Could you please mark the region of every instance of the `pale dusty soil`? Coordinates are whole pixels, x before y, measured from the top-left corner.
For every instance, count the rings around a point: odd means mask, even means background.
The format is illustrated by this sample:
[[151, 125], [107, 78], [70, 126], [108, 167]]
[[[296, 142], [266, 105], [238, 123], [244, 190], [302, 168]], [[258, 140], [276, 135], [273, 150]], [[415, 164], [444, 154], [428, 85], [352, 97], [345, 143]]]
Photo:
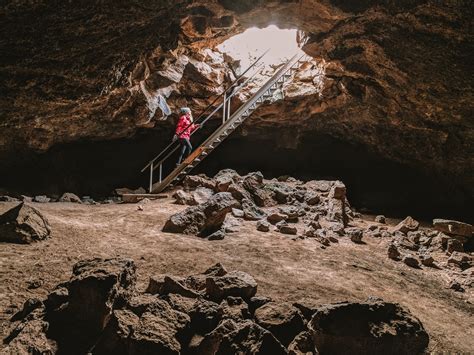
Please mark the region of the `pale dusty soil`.
[[[322, 303], [349, 300], [364, 300], [370, 295], [380, 297], [387, 301], [398, 302], [415, 314], [423, 323], [430, 336], [430, 351], [474, 352], [474, 305], [466, 300], [468, 296], [446, 289], [445, 272], [433, 269], [412, 269], [402, 263], [392, 261], [386, 256], [387, 240], [365, 237], [366, 244], [355, 244], [346, 238], [324, 250], [312, 239], [293, 241], [290, 237], [276, 233], [263, 233], [255, 231], [255, 222], [246, 222], [239, 233], [230, 234], [222, 241], [207, 241], [196, 237], [162, 233], [161, 228], [169, 215], [186, 207], [172, 204], [169, 199], [150, 202], [144, 206], [144, 211], [138, 211], [136, 204], [98, 205], [94, 206], [65, 203], [33, 204], [50, 219], [53, 232], [48, 240], [30, 245], [0, 244], [0, 330], [3, 339], [8, 331], [10, 317], [28, 297], [45, 297], [56, 284], [69, 278], [73, 264], [82, 258], [101, 257], [128, 257], [134, 259], [138, 268], [139, 288], [143, 290], [150, 274], [165, 273], [183, 276], [203, 271], [216, 262], [222, 262], [227, 269], [237, 269], [250, 273], [258, 281], [258, 293], [279, 300], [297, 301], [302, 298], [310, 298]], [[28, 281], [41, 280], [45, 283], [37, 289], [28, 289]], [[12, 207], [14, 203], [0, 203], [0, 214]]]

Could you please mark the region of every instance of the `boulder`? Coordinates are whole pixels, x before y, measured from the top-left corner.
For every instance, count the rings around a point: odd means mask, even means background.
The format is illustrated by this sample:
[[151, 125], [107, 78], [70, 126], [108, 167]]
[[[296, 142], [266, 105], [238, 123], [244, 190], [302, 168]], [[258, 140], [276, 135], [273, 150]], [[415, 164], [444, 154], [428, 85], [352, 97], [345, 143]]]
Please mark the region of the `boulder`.
[[386, 219], [385, 216], [381, 215], [379, 215], [375, 217], [375, 222], [379, 223], [384, 224], [386, 223]]
[[206, 202], [214, 195], [214, 191], [212, 189], [205, 187], [197, 187], [191, 194], [192, 197], [196, 204], [202, 204]]
[[222, 230], [226, 233], [234, 233], [239, 231], [243, 221], [237, 218], [233, 216], [235, 215], [228, 213], [225, 218], [222, 226]]
[[287, 354], [286, 350], [276, 338], [269, 332], [250, 320], [238, 322], [228, 319], [223, 321], [211, 332], [207, 334], [201, 342], [196, 352], [197, 354], [204, 355], [227, 354], [263, 354], [280, 355]]
[[220, 303], [219, 310], [219, 315], [221, 319], [231, 319], [237, 321], [241, 321], [247, 319], [251, 317], [247, 303], [243, 299], [239, 297], [233, 297], [229, 296], [224, 300]]
[[232, 208], [236, 208], [240, 207], [240, 203], [232, 197], [230, 193], [224, 192], [215, 194], [205, 203], [195, 206], [189, 207], [183, 211], [173, 215], [168, 219], [163, 228], [163, 232], [190, 234], [198, 234], [201, 236], [205, 237], [220, 229], [226, 217], [227, 213], [231, 212]]
[[332, 199], [344, 200], [346, 197], [346, 188], [344, 184], [340, 181], [336, 181], [332, 186], [330, 191], [329, 193], [329, 197]]
[[281, 221], [287, 220], [286, 219], [287, 216], [285, 214], [278, 212], [274, 212], [276, 213], [272, 213], [267, 216], [267, 221], [274, 225]]
[[414, 231], [418, 230], [419, 226], [419, 222], [412, 218], [413, 217], [408, 216], [396, 226], [394, 227], [393, 232], [400, 232], [405, 234], [411, 231]]
[[269, 302], [255, 310], [255, 319], [258, 324], [272, 333], [284, 346], [288, 346], [295, 336], [304, 330], [305, 326], [304, 317], [300, 311], [290, 303], [285, 303]]
[[297, 233], [297, 229], [295, 226], [289, 225], [286, 221], [282, 221], [276, 224], [277, 231], [278, 230], [281, 234], [296, 235]]
[[448, 259], [448, 264], [454, 265], [464, 270], [471, 267], [472, 259], [473, 258], [466, 254], [458, 252], [453, 252], [449, 258]]
[[418, 268], [420, 267], [418, 259], [410, 255], [405, 255], [402, 259], [403, 262], [407, 265], [413, 268]]
[[36, 196], [33, 198], [33, 202], [42, 203], [47, 203], [51, 201], [51, 199], [44, 195], [38, 195], [40, 196]]
[[452, 220], [438, 219], [433, 219], [433, 225], [436, 230], [443, 232], [448, 234], [461, 236], [466, 237], [472, 237], [473, 231], [473, 226], [470, 224], [456, 221]]
[[320, 198], [318, 194], [317, 193], [313, 191], [310, 191], [306, 193], [304, 199], [305, 200], [307, 204], [311, 206], [316, 205], [320, 202]]
[[319, 352], [325, 354], [419, 354], [425, 351], [429, 342], [429, 337], [421, 322], [398, 304], [378, 302], [354, 303], [347, 302], [320, 307], [314, 315], [308, 325], [311, 334], [315, 345]]
[[253, 277], [244, 272], [238, 271], [233, 271], [221, 276], [211, 276], [206, 279], [206, 293], [209, 297], [212, 300], [220, 302], [225, 298], [229, 296], [238, 297], [248, 300], [256, 294], [257, 290], [257, 284]]
[[72, 193], [65, 193], [59, 198], [59, 202], [63, 202], [78, 203], [82, 203], [82, 200], [76, 195]]
[[387, 252], [389, 258], [396, 261], [400, 260], [401, 254], [398, 249], [394, 244], [390, 244], [388, 249]]
[[93, 333], [98, 333], [103, 330], [112, 312], [114, 305], [122, 299], [125, 299], [135, 284], [136, 278], [135, 272], [136, 268], [133, 260], [116, 258], [112, 259], [104, 259], [97, 258], [81, 261], [75, 264], [73, 268], [73, 275], [67, 286], [69, 295], [68, 308], [68, 313], [72, 317], [76, 327], [83, 328]]
[[14, 207], [0, 216], [0, 241], [3, 242], [26, 244], [42, 240], [50, 236], [51, 232], [51, 227], [46, 217], [39, 211], [33, 207], [23, 202]]
[[219, 240], [223, 240], [224, 239], [226, 234], [224, 230], [222, 229], [220, 229], [211, 234], [207, 236], [207, 239], [211, 241]]
[[255, 313], [255, 310], [267, 303], [272, 301], [272, 299], [268, 297], [262, 296], [254, 296], [248, 301], [249, 309], [250, 313], [253, 314]]
[[253, 221], [260, 220], [266, 217], [266, 215], [264, 211], [255, 205], [255, 204], [252, 200], [245, 198], [243, 199], [242, 200], [242, 209], [244, 213], [244, 219]]
[[446, 250], [448, 253], [459, 252], [464, 252], [464, 248], [463, 243], [462, 243], [457, 239], [453, 238], [449, 238], [446, 245]]
[[256, 228], [258, 231], [265, 232], [269, 232], [270, 230], [270, 225], [267, 221], [261, 220], [257, 222]]
[[363, 231], [361, 228], [355, 227], [350, 227], [352, 228], [347, 228], [346, 227], [345, 232], [350, 238], [354, 243], [362, 243]]
[[188, 190], [193, 190], [197, 188], [198, 187], [202, 187], [207, 188], [213, 190], [215, 189], [215, 182], [211, 179], [206, 176], [202, 175], [188, 175], [184, 178], [183, 182], [183, 186]]
[[180, 354], [182, 349], [180, 341], [190, 324], [190, 317], [183, 313], [173, 310], [164, 300], [161, 308], [153, 312], [146, 312], [141, 316], [137, 325], [135, 325], [129, 339], [128, 354], [134, 355], [143, 354]]
[[434, 265], [434, 258], [429, 254], [422, 254], [419, 256], [420, 262], [421, 260], [422, 265], [429, 267], [433, 267]]
[[191, 194], [186, 192], [182, 190], [178, 190], [171, 196], [175, 199], [175, 203], [181, 205], [188, 205], [192, 206], [198, 204]]
[[316, 349], [310, 333], [308, 331], [304, 331], [299, 333], [289, 345], [288, 348], [288, 355], [314, 355], [319, 354], [318, 350]]

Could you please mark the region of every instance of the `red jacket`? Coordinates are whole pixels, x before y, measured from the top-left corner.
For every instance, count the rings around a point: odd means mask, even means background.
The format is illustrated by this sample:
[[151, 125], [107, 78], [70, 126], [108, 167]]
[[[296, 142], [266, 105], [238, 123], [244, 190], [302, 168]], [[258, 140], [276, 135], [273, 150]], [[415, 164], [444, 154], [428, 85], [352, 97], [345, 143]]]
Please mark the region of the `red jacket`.
[[[189, 118], [185, 115], [184, 115], [180, 117], [176, 128], [176, 132], [175, 132], [178, 137], [178, 138], [189, 139], [191, 134], [197, 127], [196, 125], [192, 124], [190, 126], [190, 122]], [[187, 129], [185, 128], [188, 127]]]

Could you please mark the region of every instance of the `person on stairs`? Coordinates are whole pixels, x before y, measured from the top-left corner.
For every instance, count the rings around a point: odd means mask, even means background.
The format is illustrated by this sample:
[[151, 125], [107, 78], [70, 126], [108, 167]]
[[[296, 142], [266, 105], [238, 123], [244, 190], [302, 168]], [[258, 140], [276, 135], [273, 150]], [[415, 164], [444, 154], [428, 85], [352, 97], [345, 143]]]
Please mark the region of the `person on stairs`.
[[183, 160], [190, 154], [192, 150], [192, 146], [190, 142], [190, 138], [191, 134], [195, 129], [199, 128], [199, 124], [193, 124], [193, 117], [191, 111], [188, 107], [180, 108], [180, 115], [173, 140], [174, 141], [178, 140], [181, 147], [180, 155], [178, 161], [176, 165], [179, 166]]

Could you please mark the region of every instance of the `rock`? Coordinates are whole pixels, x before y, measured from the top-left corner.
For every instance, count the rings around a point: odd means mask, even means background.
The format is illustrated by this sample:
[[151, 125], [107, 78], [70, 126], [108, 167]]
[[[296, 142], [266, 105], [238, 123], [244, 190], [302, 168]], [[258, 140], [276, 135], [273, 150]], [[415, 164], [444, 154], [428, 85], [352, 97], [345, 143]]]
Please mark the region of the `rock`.
[[168, 219], [163, 228], [163, 232], [190, 234], [198, 234], [201, 236], [205, 237], [213, 233], [221, 228], [227, 214], [234, 208], [240, 207], [240, 203], [232, 197], [230, 193], [224, 192], [213, 195], [206, 203], [189, 207], [183, 211], [173, 215]]
[[306, 203], [311, 206], [316, 205], [320, 202], [320, 198], [318, 194], [317, 193], [313, 191], [310, 191], [306, 193], [305, 198]]
[[387, 253], [389, 258], [393, 260], [400, 260], [401, 254], [398, 249], [394, 244], [390, 244]]
[[196, 204], [202, 204], [206, 202], [214, 195], [214, 191], [212, 189], [205, 187], [199, 187], [191, 193], [191, 195]]
[[173, 310], [164, 300], [161, 309], [154, 312], [146, 312], [141, 316], [137, 325], [133, 327], [132, 333], [129, 339], [128, 354], [181, 354], [181, 347], [180, 340], [189, 326], [190, 322], [190, 317], [183, 313]]
[[[148, 192], [143, 188], [141, 187], [136, 189], [122, 188], [118, 188], [114, 190], [114, 193], [119, 196], [121, 196], [127, 194], [145, 194]], [[87, 200], [91, 200], [90, 196], [84, 196], [83, 199]]]
[[320, 307], [309, 322], [308, 327], [316, 347], [320, 353], [325, 354], [422, 354], [426, 349], [429, 342], [429, 337], [421, 322], [398, 304], [379, 302], [366, 303], [351, 303], [347, 302]]
[[276, 224], [277, 231], [278, 230], [281, 234], [296, 235], [297, 233], [297, 229], [295, 226], [291, 226], [286, 223], [286, 221], [282, 221]]
[[4, 339], [4, 344], [8, 346], [3, 347], [2, 353], [7, 354], [53, 354], [57, 353], [58, 348], [55, 341], [47, 337], [48, 323], [42, 319], [42, 311], [38, 308], [30, 315], [29, 319], [22, 322], [16, 326], [8, 337]]
[[419, 222], [413, 219], [412, 217], [408, 216], [396, 226], [394, 227], [393, 232], [397, 232], [398, 231], [405, 234], [411, 231], [415, 231], [418, 230], [419, 226]]
[[420, 267], [418, 259], [410, 255], [405, 255], [402, 259], [403, 262], [407, 265], [413, 268], [418, 268]]
[[106, 327], [93, 348], [91, 353], [96, 354], [123, 354], [125, 349], [128, 349], [129, 345], [129, 339], [134, 329], [138, 327], [139, 323], [139, 316], [128, 310], [114, 310]]
[[458, 280], [451, 280], [448, 285], [448, 288], [453, 290], [457, 292], [464, 292], [465, 290], [459, 282]]
[[12, 318], [9, 320], [14, 321], [22, 320], [32, 312], [37, 309], [43, 307], [43, 302], [40, 300], [36, 298], [30, 298], [25, 301], [21, 310], [14, 314]]
[[69, 293], [68, 312], [73, 319], [76, 327], [82, 328], [86, 328], [88, 332], [96, 334], [103, 330], [112, 312], [114, 304], [122, 298], [126, 298], [128, 294], [134, 285], [136, 280], [135, 272], [136, 268], [133, 260], [114, 258], [116, 259], [104, 259], [97, 258], [81, 261], [75, 264], [73, 268], [73, 275], [66, 287]]
[[232, 215], [237, 218], [243, 218], [244, 216], [244, 211], [240, 209], [233, 208], [232, 211]]
[[162, 294], [162, 289], [166, 275], [164, 275], [158, 274], [160, 275], [150, 276], [148, 286], [145, 292], [152, 294]]
[[299, 334], [305, 327], [304, 318], [300, 311], [290, 303], [285, 303], [269, 302], [264, 305], [255, 311], [255, 319], [258, 324], [272, 333], [284, 346], [288, 346], [298, 333]]
[[363, 231], [361, 228], [355, 227], [350, 227], [352, 228], [347, 228], [346, 227], [345, 232], [350, 238], [354, 243], [362, 243]]
[[306, 213], [305, 211], [294, 206], [284, 206], [279, 208], [280, 213], [284, 215], [285, 215], [285, 221], [289, 223], [296, 223], [299, 221], [299, 217], [305, 215]]
[[299, 333], [289, 345], [288, 348], [288, 355], [315, 355], [319, 353], [315, 346], [310, 333], [308, 331], [304, 331]]
[[65, 193], [59, 198], [59, 202], [65, 202], [78, 203], [82, 203], [82, 200], [76, 195], [72, 193]]
[[57, 310], [63, 306], [67, 305], [67, 304], [69, 297], [69, 292], [67, 288], [62, 286], [57, 286], [53, 291], [48, 294], [47, 298], [44, 302], [45, 306], [48, 311], [53, 310]]
[[340, 181], [336, 181], [331, 188], [329, 195], [330, 198], [335, 199], [344, 200], [346, 196], [346, 189], [345, 185], [341, 182]]
[[420, 239], [424, 236], [424, 233], [420, 231], [416, 231], [412, 232], [408, 232], [407, 234], [407, 237], [409, 241], [415, 244], [419, 244], [420, 243]]
[[384, 224], [386, 223], [386, 219], [385, 216], [381, 215], [379, 215], [375, 217], [375, 222], [379, 223]]
[[227, 214], [222, 225], [222, 230], [226, 233], [234, 233], [239, 231], [242, 224], [242, 221], [236, 218], [231, 214], [229, 214], [231, 213]]
[[447, 242], [446, 249], [448, 253], [459, 252], [464, 252], [464, 247], [462, 243], [458, 240], [454, 238], [450, 238]]
[[472, 266], [471, 264], [472, 260], [472, 259], [469, 255], [455, 251], [451, 255], [448, 259], [448, 264], [454, 265], [464, 270]]
[[0, 202], [19, 202], [20, 200], [16, 198], [9, 196], [3, 195], [5, 196], [0, 196]]
[[252, 315], [256, 312], [254, 311], [260, 307], [261, 307], [267, 303], [272, 301], [272, 299], [268, 297], [262, 296], [255, 296], [251, 298], [248, 303], [249, 307], [249, 310]]
[[33, 198], [33, 202], [42, 203], [47, 203], [51, 201], [51, 199], [44, 195], [38, 195], [40, 196], [36, 196]]
[[234, 271], [221, 276], [208, 277], [206, 280], [206, 293], [211, 300], [220, 301], [229, 296], [238, 297], [248, 300], [256, 294], [257, 290], [257, 284], [252, 276], [244, 272], [238, 271]]
[[7, 211], [2, 215], [0, 217], [0, 242], [6, 242], [24, 244], [28, 244], [37, 241], [43, 240], [50, 236], [51, 232], [51, 227], [46, 217], [38, 210], [22, 202], [15, 207]]
[[253, 221], [260, 220], [266, 217], [266, 216], [265, 212], [255, 205], [250, 199], [244, 198], [242, 201], [242, 208], [244, 212], [244, 219]]
[[250, 318], [250, 314], [248, 306], [246, 302], [242, 298], [238, 297], [228, 297], [220, 303], [219, 309], [220, 319], [231, 319], [237, 321], [245, 320]]
[[200, 294], [194, 291], [187, 287], [183, 281], [178, 278], [174, 278], [170, 276], [164, 276], [163, 280], [163, 284], [161, 286], [160, 290], [160, 294], [164, 295], [171, 294], [177, 294], [189, 298], [196, 298], [200, 296]]
[[250, 320], [238, 322], [228, 319], [223, 321], [211, 332], [207, 334], [201, 342], [196, 353], [202, 355], [227, 354], [263, 354], [280, 355], [287, 354], [286, 350], [271, 333]]
[[178, 190], [171, 196], [175, 199], [175, 203], [181, 205], [188, 205], [192, 206], [198, 204], [191, 194], [188, 193], [182, 190]]
[[470, 224], [456, 221], [452, 220], [438, 219], [433, 219], [433, 225], [436, 230], [449, 234], [462, 236], [465, 237], [472, 237], [473, 231], [473, 226]]
[[201, 175], [186, 175], [186, 176], [183, 181], [183, 186], [188, 190], [193, 190], [197, 188], [198, 187], [202, 187], [207, 188], [213, 190], [215, 189], [215, 182], [211, 179], [205, 176]]
[[242, 178], [240, 176], [235, 170], [231, 169], [223, 169], [216, 174], [213, 179], [214, 179], [216, 188], [218, 192], [224, 192], [228, 191], [229, 188], [232, 183], [238, 181]]
[[429, 267], [433, 267], [434, 265], [434, 258], [429, 254], [423, 254], [421, 255], [420, 256], [420, 260], [423, 265]]
[[211, 241], [219, 240], [223, 240], [225, 237], [225, 231], [222, 229], [219, 230], [211, 234], [206, 238]]
[[327, 226], [327, 230], [331, 231], [340, 236], [343, 236], [345, 232], [344, 225], [343, 223], [335, 222], [329, 222]]
[[450, 237], [441, 232], [438, 233], [438, 234], [431, 239], [430, 245], [430, 249], [435, 250], [445, 250], [447, 249], [447, 245], [450, 238]]
[[272, 213], [267, 216], [267, 221], [274, 225], [281, 221], [287, 220], [286, 219], [286, 215], [282, 213], [276, 212], [274, 213]]
[[265, 232], [269, 232], [270, 230], [270, 224], [267, 222], [263, 220], [259, 220], [261, 221], [258, 221], [256, 227], [258, 231]]
[[317, 311], [321, 305], [320, 302], [318, 302], [311, 298], [304, 298], [299, 300], [293, 304], [296, 308], [298, 308], [305, 318], [308, 322]]

